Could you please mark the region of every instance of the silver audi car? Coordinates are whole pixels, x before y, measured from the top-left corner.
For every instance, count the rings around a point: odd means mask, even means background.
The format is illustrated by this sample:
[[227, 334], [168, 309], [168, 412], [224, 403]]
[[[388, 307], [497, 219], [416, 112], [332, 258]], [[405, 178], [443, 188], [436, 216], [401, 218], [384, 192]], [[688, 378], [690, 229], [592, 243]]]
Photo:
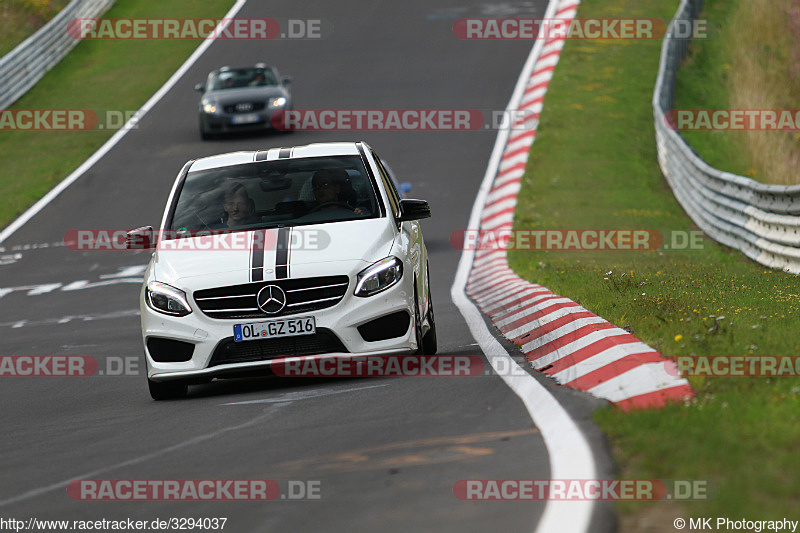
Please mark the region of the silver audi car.
[[205, 83], [197, 84], [194, 88], [203, 94], [199, 103], [199, 124], [201, 139], [206, 140], [225, 133], [260, 130], [280, 129], [283, 112], [292, 109], [292, 98], [289, 86], [291, 78], [287, 76], [281, 77], [277, 69], [263, 64], [257, 64], [251, 67], [234, 67], [226, 66], [213, 71], [209, 74]]

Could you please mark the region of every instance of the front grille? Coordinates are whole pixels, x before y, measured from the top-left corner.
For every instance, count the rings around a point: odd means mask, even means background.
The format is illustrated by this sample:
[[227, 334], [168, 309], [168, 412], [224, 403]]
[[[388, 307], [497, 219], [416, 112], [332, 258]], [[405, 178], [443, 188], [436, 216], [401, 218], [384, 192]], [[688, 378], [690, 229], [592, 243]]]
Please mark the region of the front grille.
[[[230, 114], [235, 113], [246, 113], [263, 110], [265, 107], [265, 102], [239, 102], [241, 103], [227, 105], [223, 107], [225, 112]], [[240, 106], [240, 109], [237, 109], [237, 106]]]
[[[347, 291], [349, 280], [348, 276], [327, 276], [311, 278], [288, 279], [244, 284], [197, 291], [194, 294], [194, 300], [205, 315], [215, 319], [234, 319], [269, 318], [314, 311], [334, 306], [343, 298]], [[286, 293], [286, 305], [280, 313], [270, 314], [265, 313], [257, 306], [257, 294], [266, 285], [277, 285]]]
[[209, 363], [209, 367], [226, 364], [271, 360], [278, 357], [287, 356], [301, 356], [334, 353], [347, 353], [347, 350], [339, 339], [331, 332], [324, 328], [318, 328], [315, 334], [299, 336], [236, 342], [231, 338], [223, 340], [216, 348]]

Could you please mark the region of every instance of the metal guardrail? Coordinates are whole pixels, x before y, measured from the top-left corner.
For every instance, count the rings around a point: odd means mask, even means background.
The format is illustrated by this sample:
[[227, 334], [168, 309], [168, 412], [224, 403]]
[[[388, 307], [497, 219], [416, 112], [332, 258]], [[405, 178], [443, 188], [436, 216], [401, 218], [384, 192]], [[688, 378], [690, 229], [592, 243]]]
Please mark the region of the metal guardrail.
[[101, 16], [116, 0], [73, 0], [44, 26], [0, 59], [0, 110], [10, 106], [31, 88], [80, 41], [72, 37], [67, 31], [70, 20], [77, 18], [93, 18]]
[[[663, 41], [659, 70], [652, 102], [659, 164], [677, 199], [695, 224], [716, 241], [739, 250], [752, 259], [771, 268], [778, 268], [800, 275], [800, 186], [782, 186], [762, 184], [751, 179], [715, 169], [702, 160], [675, 129], [669, 127], [666, 118], [668, 112], [674, 108], [675, 79], [681, 63], [688, 53], [690, 39], [669, 38], [670, 31]], [[676, 20], [695, 20], [702, 9], [702, 0], [682, 0], [670, 27], [671, 31]]]

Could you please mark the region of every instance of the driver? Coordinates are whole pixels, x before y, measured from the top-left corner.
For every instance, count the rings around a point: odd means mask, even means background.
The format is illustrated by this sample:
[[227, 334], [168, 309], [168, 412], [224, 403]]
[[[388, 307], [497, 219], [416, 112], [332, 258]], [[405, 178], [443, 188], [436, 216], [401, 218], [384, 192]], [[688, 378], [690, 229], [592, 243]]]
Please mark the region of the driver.
[[252, 80], [248, 84], [248, 86], [262, 86], [266, 85], [266, 80], [265, 75], [263, 71], [257, 71], [254, 76]]
[[312, 178], [312, 187], [316, 202], [312, 208], [317, 208], [322, 210], [331, 209], [349, 208], [356, 214], [360, 215], [364, 214], [363, 210], [357, 207], [353, 207], [346, 201], [340, 197], [342, 190], [342, 186], [349, 177], [347, 171], [340, 169], [327, 169], [316, 171]]

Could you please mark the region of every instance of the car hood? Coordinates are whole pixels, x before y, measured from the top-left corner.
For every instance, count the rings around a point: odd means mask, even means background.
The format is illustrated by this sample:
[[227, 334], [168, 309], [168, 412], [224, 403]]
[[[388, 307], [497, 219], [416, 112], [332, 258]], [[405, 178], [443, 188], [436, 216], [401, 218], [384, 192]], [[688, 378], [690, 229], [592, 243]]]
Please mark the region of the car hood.
[[[153, 270], [156, 280], [173, 285], [197, 288], [247, 283], [253, 281], [254, 268], [263, 273], [263, 280], [268, 281], [288, 276], [292, 278], [354, 273], [389, 255], [395, 235], [392, 225], [384, 218], [379, 218], [308, 226], [228, 233], [221, 235], [184, 238], [161, 242], [153, 256]], [[265, 242], [263, 248], [253, 242]], [[281, 243], [288, 243], [285, 249]]]
[[287, 90], [279, 86], [264, 86], [262, 87], [242, 88], [208, 92], [204, 94], [202, 99], [204, 102], [211, 101], [224, 105], [246, 101], [254, 101], [265, 100], [269, 98], [288, 96]]

